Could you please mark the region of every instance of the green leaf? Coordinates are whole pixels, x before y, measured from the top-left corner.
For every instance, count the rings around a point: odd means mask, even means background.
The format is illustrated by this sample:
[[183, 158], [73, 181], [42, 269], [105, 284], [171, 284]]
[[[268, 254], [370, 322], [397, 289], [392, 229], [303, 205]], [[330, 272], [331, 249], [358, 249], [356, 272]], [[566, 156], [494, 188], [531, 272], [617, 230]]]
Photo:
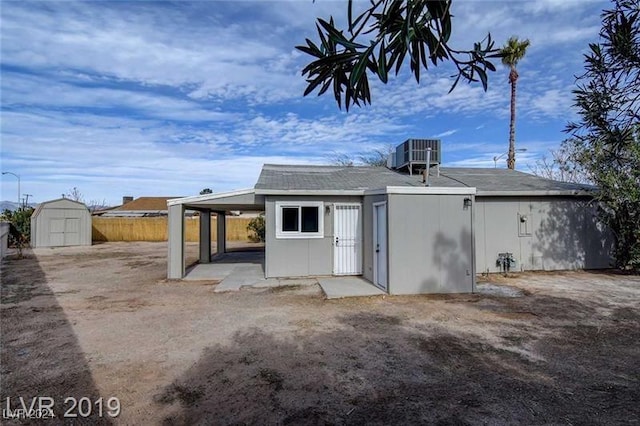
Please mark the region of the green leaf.
[[449, 41], [451, 33], [451, 17], [449, 13], [448, 12], [441, 22], [442, 26], [442, 32], [441, 36], [442, 40], [446, 43]]
[[433, 0], [431, 1], [427, 1], [426, 4], [428, 11], [432, 18], [437, 19], [441, 18], [445, 11], [447, 6], [448, 0]]
[[345, 38], [341, 32], [336, 29], [333, 25], [333, 21], [332, 17], [329, 23], [319, 17], [318, 21], [319, 23], [327, 33], [330, 39], [338, 43], [342, 44], [341, 41], [347, 42], [346, 38]]
[[317, 23], [316, 26], [317, 30], [320, 40], [321, 44], [325, 53], [327, 53], [331, 51], [330, 46], [321, 29], [319, 25]]
[[349, 83], [351, 87], [355, 87], [362, 77], [366, 69], [367, 62], [374, 49], [376, 45], [372, 42], [371, 46], [365, 51], [361, 53], [358, 61], [350, 74]]
[[325, 81], [325, 79], [331, 75], [331, 70], [327, 70], [322, 73], [316, 78], [310, 81], [308, 86], [306, 90], [305, 91], [303, 96], [307, 96], [310, 93], [319, 85]]
[[383, 40], [380, 46], [379, 52], [378, 63], [378, 71], [377, 73], [381, 81], [386, 84], [388, 80], [388, 71], [387, 67], [386, 58], [385, 45]]
[[458, 83], [461, 77], [461, 74], [459, 73], [456, 78], [454, 82], [450, 88], [448, 92], [449, 95], [453, 90], [454, 90]]
[[474, 67], [475, 70], [479, 77], [483, 87], [484, 91], [487, 91], [488, 84], [486, 72], [481, 68], [479, 67]]

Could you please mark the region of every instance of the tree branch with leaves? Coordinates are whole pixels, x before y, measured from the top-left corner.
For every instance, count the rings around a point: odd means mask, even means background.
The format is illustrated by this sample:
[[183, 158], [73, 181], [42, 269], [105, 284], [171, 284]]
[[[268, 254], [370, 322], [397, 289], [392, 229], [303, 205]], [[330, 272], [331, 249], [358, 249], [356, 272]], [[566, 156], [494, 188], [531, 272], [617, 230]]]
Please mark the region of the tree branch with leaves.
[[368, 73], [386, 84], [391, 73], [398, 74], [407, 57], [412, 74], [419, 84], [421, 72], [446, 61], [453, 63], [457, 72], [450, 91], [454, 89], [461, 79], [471, 82], [480, 82], [486, 91], [488, 83], [487, 71], [496, 71], [490, 59], [500, 57], [500, 50], [494, 48], [494, 42], [489, 34], [482, 41], [474, 43], [473, 50], [457, 50], [450, 45], [452, 29], [451, 0], [370, 0], [368, 8], [354, 16], [354, 2], [349, 0], [347, 8], [347, 29], [338, 29], [332, 16], [327, 20], [319, 18], [316, 25], [319, 40], [318, 44], [307, 38], [306, 44], [295, 47], [314, 58], [302, 71], [308, 83], [304, 97], [318, 88], [318, 95], [324, 94], [331, 88], [339, 108], [344, 104], [347, 111], [354, 104], [360, 106], [372, 103]]
[[603, 12], [599, 43], [589, 44], [589, 51], [585, 56], [585, 73], [578, 77], [574, 97], [579, 119], [568, 124], [566, 131], [571, 137], [564, 143], [576, 151], [578, 164], [585, 169], [598, 188], [597, 197], [599, 208], [599, 217], [612, 231], [616, 240], [615, 255], [617, 267], [640, 269], [640, 178], [640, 0], [615, 0], [613, 8]]

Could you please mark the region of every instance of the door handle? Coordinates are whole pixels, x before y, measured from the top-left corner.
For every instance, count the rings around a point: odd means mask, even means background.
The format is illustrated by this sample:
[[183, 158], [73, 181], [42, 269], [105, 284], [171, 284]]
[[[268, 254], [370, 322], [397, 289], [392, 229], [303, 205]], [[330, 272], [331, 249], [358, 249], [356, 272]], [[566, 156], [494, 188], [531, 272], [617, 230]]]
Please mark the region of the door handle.
[[376, 253], [380, 252], [380, 248], [379, 243], [376, 247]]
[[339, 240], [339, 239], [337, 236], [335, 239], [335, 245], [338, 246]]

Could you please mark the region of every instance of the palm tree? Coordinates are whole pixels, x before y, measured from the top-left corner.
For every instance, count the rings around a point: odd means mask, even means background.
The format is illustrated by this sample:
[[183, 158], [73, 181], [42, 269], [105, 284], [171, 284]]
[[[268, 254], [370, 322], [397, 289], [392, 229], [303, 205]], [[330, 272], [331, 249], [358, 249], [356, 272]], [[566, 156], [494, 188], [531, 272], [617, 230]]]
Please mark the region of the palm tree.
[[509, 169], [515, 169], [515, 127], [516, 105], [516, 84], [519, 76], [516, 67], [518, 63], [525, 55], [530, 43], [528, 39], [521, 41], [515, 36], [512, 36], [501, 50], [502, 58], [502, 63], [510, 69], [509, 80], [511, 87], [510, 123], [509, 146], [507, 164]]

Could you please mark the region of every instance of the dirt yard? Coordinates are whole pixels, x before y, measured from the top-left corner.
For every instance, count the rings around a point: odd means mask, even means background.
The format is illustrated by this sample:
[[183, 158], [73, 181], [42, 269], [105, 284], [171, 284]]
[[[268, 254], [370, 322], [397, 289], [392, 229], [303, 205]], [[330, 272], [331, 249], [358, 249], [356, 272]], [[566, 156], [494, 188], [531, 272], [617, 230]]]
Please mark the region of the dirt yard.
[[[511, 278], [493, 277], [482, 294], [451, 296], [383, 297], [325, 301], [317, 286], [298, 286], [217, 294], [212, 291], [215, 283], [166, 282], [166, 249], [163, 243], [106, 243], [87, 248], [41, 249], [24, 260], [5, 260], [2, 265], [1, 324], [1, 400], [4, 408], [5, 398], [53, 397], [58, 421], [67, 409], [64, 398], [119, 399], [122, 411], [117, 418], [97, 417], [95, 404], [90, 423], [119, 424], [399, 424], [615, 424], [640, 422], [640, 277], [595, 273], [522, 274]], [[189, 255], [192, 260], [198, 247], [189, 245]]]

